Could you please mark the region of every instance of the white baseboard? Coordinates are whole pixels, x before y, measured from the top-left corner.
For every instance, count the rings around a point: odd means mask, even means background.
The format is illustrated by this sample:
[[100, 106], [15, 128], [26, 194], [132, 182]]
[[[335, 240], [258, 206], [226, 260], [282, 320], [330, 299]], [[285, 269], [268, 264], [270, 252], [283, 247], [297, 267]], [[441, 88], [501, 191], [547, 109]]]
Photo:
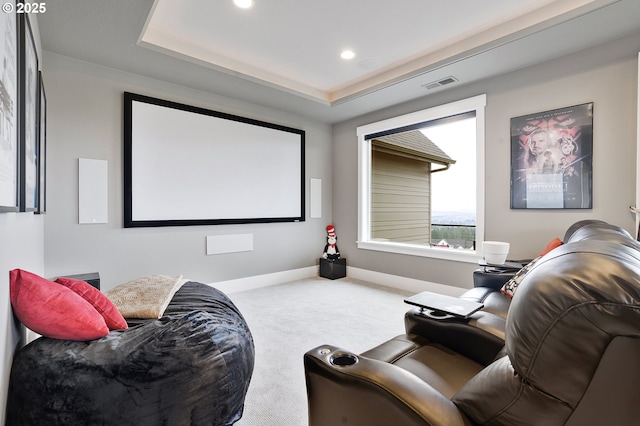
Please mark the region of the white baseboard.
[[[347, 277], [368, 282], [379, 285], [396, 289], [409, 291], [417, 293], [424, 291], [429, 291], [452, 296], [458, 296], [468, 289], [446, 285], [388, 274], [357, 268], [347, 266]], [[271, 286], [306, 278], [317, 277], [319, 274], [318, 266], [312, 266], [303, 268], [231, 280], [212, 283], [208, 284], [228, 294]]]
[[375, 284], [396, 289], [409, 291], [417, 293], [424, 291], [429, 291], [452, 296], [458, 296], [468, 290], [468, 289], [404, 277], [357, 268], [347, 266], [347, 276], [351, 278], [369, 282]]
[[318, 266], [312, 266], [303, 268], [242, 278], [231, 280], [212, 283], [208, 284], [227, 294], [276, 285], [292, 281], [318, 276]]

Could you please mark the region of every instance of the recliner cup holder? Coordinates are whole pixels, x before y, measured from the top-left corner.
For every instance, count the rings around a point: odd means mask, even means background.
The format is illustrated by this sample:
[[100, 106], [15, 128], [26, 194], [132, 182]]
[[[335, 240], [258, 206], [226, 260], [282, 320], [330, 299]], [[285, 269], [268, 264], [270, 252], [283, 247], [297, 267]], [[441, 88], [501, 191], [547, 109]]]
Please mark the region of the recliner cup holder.
[[330, 361], [331, 364], [336, 366], [343, 367], [350, 366], [358, 362], [358, 357], [352, 354], [342, 353], [338, 353], [331, 356]]
[[444, 320], [453, 319], [457, 318], [455, 316], [442, 311], [422, 308], [420, 311], [420, 315], [422, 315], [430, 318], [436, 320]]

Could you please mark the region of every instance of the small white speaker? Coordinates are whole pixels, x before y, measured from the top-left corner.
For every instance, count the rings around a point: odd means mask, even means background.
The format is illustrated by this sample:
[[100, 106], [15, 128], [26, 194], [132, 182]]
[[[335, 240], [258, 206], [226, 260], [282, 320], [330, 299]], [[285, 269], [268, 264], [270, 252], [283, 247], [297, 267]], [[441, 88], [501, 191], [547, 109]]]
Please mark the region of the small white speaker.
[[108, 222], [108, 164], [107, 160], [84, 159], [80, 157], [79, 162], [79, 224], [96, 224]]

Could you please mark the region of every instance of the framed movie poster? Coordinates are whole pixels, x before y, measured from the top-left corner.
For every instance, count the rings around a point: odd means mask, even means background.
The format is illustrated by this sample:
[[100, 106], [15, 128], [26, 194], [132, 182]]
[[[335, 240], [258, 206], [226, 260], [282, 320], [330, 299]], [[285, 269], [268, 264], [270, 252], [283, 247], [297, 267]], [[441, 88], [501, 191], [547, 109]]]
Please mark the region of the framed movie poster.
[[593, 107], [593, 103], [578, 105], [517, 117], [511, 119], [511, 209], [592, 209], [592, 201]]
[[[19, 175], [18, 162], [18, 134], [17, 130], [18, 116], [18, 66], [16, 13], [1, 13], [0, 18], [0, 31], [4, 36], [4, 40], [0, 44], [0, 166], [0, 212], [18, 211], [19, 204], [18, 193], [18, 179]], [[14, 7], [15, 1], [10, 1], [4, 4]]]

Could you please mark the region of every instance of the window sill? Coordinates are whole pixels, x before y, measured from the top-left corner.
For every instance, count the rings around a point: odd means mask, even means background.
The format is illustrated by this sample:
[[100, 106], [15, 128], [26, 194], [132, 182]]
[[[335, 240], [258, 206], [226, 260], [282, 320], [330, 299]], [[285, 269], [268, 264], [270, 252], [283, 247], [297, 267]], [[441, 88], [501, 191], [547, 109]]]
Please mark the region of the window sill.
[[356, 246], [360, 249], [371, 250], [416, 256], [470, 263], [477, 263], [481, 258], [476, 251], [447, 248], [437, 248], [421, 246], [414, 244], [401, 243], [385, 241], [366, 241], [362, 242], [358, 241]]

